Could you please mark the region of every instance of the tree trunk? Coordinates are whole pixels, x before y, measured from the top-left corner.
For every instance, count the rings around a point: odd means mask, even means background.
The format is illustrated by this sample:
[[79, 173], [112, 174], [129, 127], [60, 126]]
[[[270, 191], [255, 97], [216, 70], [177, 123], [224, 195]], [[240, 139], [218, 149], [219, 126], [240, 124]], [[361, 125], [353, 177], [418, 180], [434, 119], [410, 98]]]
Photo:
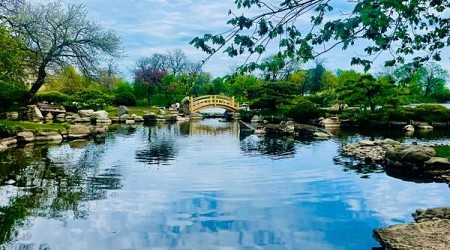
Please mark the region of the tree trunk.
[[31, 103], [34, 96], [37, 92], [42, 86], [45, 82], [46, 74], [45, 68], [46, 68], [46, 62], [42, 63], [40, 67], [39, 66], [38, 76], [36, 80], [31, 87], [29, 92], [28, 95], [28, 103]]

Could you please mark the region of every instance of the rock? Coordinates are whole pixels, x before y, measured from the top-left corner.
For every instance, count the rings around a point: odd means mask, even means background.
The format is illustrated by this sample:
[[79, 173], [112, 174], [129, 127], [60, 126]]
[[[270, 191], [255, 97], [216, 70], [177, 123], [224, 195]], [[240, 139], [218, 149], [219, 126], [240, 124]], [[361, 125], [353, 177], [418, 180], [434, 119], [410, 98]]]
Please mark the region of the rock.
[[266, 128], [258, 128], [254, 130], [254, 134], [259, 135], [263, 135], [267, 133], [265, 129]]
[[424, 162], [429, 160], [436, 155], [435, 150], [431, 147], [424, 146], [418, 145], [405, 145], [401, 145], [388, 147], [386, 154], [386, 170], [397, 172], [409, 172], [420, 171], [424, 170]]
[[157, 115], [155, 113], [151, 112], [152, 113], [145, 114], [143, 117], [145, 122], [155, 122], [157, 119]]
[[433, 157], [428, 160], [429, 161], [424, 162], [424, 169], [427, 170], [450, 170], [450, 162], [447, 158], [437, 157]]
[[16, 146], [16, 145], [18, 141], [15, 137], [10, 137], [6, 138], [0, 139], [0, 144], [6, 146], [8, 148]]
[[358, 145], [361, 146], [374, 146], [377, 144], [373, 141], [371, 141], [363, 140], [359, 142]]
[[67, 115], [63, 114], [58, 114], [55, 118], [56, 121], [60, 122], [64, 122], [65, 120], [65, 116]]
[[61, 142], [63, 139], [62, 135], [56, 132], [52, 131], [50, 132], [38, 132], [35, 136], [35, 141], [40, 142]]
[[31, 121], [42, 121], [44, 118], [41, 112], [37, 107], [36, 105], [28, 105], [28, 120]]
[[83, 125], [71, 125], [68, 132], [68, 138], [70, 139], [74, 139], [85, 138], [89, 136], [90, 132], [89, 128], [87, 126]]
[[130, 115], [126, 114], [123, 114], [123, 115], [119, 117], [119, 119], [121, 122], [125, 122], [126, 120], [130, 120]]
[[177, 115], [167, 115], [169, 116], [165, 116], [166, 121], [172, 121], [170, 122], [174, 121], [177, 121]]
[[165, 115], [166, 113], [166, 111], [162, 109], [159, 109], [158, 111], [160, 115]]
[[415, 213], [411, 214], [416, 222], [421, 222], [437, 220], [441, 219], [445, 219], [450, 220], [450, 207], [437, 207], [439, 208], [421, 209], [417, 209]]
[[414, 127], [411, 125], [405, 125], [407, 126], [403, 127], [403, 130], [408, 132], [412, 132], [415, 131]]
[[191, 114], [190, 115], [190, 119], [193, 120], [200, 120], [204, 119], [203, 115], [202, 115], [198, 113], [193, 113]]
[[256, 115], [252, 117], [251, 122], [252, 123], [258, 123], [263, 122], [264, 119], [262, 119], [264, 118]]
[[132, 124], [136, 123], [135, 120], [127, 120], [126, 119], [125, 124]]
[[90, 109], [86, 110], [80, 110], [78, 111], [78, 115], [82, 118], [88, 117], [91, 118], [91, 117], [94, 113], [94, 110]]
[[108, 113], [104, 110], [101, 110], [94, 112], [91, 117], [92, 118], [99, 120], [108, 120], [109, 118], [109, 117]]
[[53, 116], [50, 112], [46, 114], [45, 119], [46, 122], [52, 122], [53, 120]]
[[119, 117], [125, 114], [129, 114], [127, 113], [129, 112], [127, 107], [122, 105], [120, 107], [119, 105], [117, 112], [117, 116], [119, 116]]
[[328, 139], [332, 137], [330, 134], [322, 132], [314, 132], [313, 134], [315, 138], [320, 139]]
[[82, 118], [77, 118], [73, 120], [72, 121], [76, 123], [89, 123], [91, 122], [91, 118], [89, 117], [80, 117]]
[[426, 124], [422, 123], [418, 125], [418, 129], [423, 130], [433, 130], [433, 127], [425, 123]]
[[144, 122], [144, 118], [141, 116], [136, 116], [135, 118], [134, 116], [134, 121], [137, 122]]
[[17, 112], [7, 112], [6, 114], [6, 118], [10, 120], [18, 120], [19, 118], [19, 113]]
[[177, 121], [182, 121], [180, 122], [189, 121], [189, 117], [183, 117], [178, 115], [176, 118]]
[[112, 122], [112, 120], [110, 119], [96, 119], [96, 124], [111, 124]]
[[329, 108], [330, 111], [336, 111], [334, 112], [339, 111], [340, 111], [340, 105], [338, 104], [336, 104]]
[[434, 249], [440, 249], [444, 250], [448, 249], [450, 226], [450, 220], [437, 220], [435, 221], [429, 221], [417, 223], [402, 224], [374, 230], [374, 238], [382, 244], [383, 249], [411, 250]]
[[190, 114], [189, 110], [190, 102], [190, 98], [188, 97], [186, 97], [182, 99], [180, 103], [180, 109], [179, 111], [185, 115], [189, 115]]
[[0, 143], [0, 152], [3, 152], [7, 150], [9, 148], [7, 146]]
[[35, 137], [33, 133], [28, 131], [23, 131], [25, 132], [19, 132], [16, 137], [18, 142], [23, 143], [29, 143], [34, 141], [35, 139]]
[[321, 121], [318, 123], [324, 127], [328, 128], [329, 127], [340, 127], [340, 121], [338, 117], [329, 117], [331, 118], [326, 118], [321, 120]]
[[107, 131], [108, 130], [104, 127], [94, 127], [89, 131], [95, 135], [106, 135]]
[[121, 120], [120, 119], [119, 117], [111, 117], [111, 119], [110, 119], [112, 123], [117, 123]]

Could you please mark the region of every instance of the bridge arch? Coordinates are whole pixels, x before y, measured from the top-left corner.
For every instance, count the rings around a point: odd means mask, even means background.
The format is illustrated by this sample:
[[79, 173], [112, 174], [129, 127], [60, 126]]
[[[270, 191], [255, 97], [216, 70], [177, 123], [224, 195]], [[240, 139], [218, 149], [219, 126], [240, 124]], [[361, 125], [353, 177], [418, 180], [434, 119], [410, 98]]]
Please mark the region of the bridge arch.
[[234, 97], [230, 97], [221, 95], [204, 95], [206, 96], [195, 97], [197, 98], [190, 97], [189, 108], [189, 112], [191, 113], [195, 113], [202, 109], [207, 108], [215, 107], [222, 108], [229, 111], [236, 112], [239, 107], [239, 103], [235, 102], [235, 101]]

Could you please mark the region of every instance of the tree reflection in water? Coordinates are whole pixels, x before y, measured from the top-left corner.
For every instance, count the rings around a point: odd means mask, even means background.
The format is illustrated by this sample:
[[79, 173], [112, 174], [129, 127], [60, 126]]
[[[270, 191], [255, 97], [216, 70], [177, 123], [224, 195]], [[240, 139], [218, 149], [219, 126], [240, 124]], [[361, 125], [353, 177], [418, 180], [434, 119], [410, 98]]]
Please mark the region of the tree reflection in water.
[[148, 127], [148, 130], [146, 130], [148, 143], [145, 147], [146, 148], [138, 149], [136, 153], [136, 158], [138, 162], [145, 163], [151, 165], [169, 165], [171, 160], [175, 158], [177, 150], [176, 145], [176, 141], [180, 134], [180, 126], [176, 123], [171, 124], [159, 124], [155, 126]]
[[294, 138], [286, 137], [274, 137], [266, 136], [260, 137], [255, 135], [252, 135], [241, 138], [241, 142], [240, 144], [241, 150], [247, 154], [252, 155], [255, 151], [259, 154], [265, 155], [273, 157], [281, 157], [279, 158], [293, 157], [295, 153], [295, 142]]
[[71, 149], [68, 144], [56, 146], [51, 154], [48, 146], [25, 145], [27, 147], [5, 152], [0, 155], [0, 196], [8, 200], [0, 205], [0, 246], [25, 236], [19, 235], [20, 228], [26, 226], [28, 217], [40, 217], [56, 219], [64, 221], [68, 218], [85, 219], [90, 214], [86, 201], [106, 198], [106, 190], [112, 190], [121, 188], [121, 172], [117, 166], [99, 167], [106, 146], [91, 143], [82, 149]]

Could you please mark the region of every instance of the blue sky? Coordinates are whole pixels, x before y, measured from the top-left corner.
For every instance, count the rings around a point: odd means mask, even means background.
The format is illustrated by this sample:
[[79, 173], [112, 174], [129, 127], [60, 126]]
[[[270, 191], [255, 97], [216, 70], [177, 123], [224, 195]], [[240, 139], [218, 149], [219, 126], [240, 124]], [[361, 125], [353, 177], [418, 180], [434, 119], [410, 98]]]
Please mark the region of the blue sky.
[[[228, 9], [235, 11], [234, 0], [62, 0], [63, 3], [80, 3], [85, 5], [90, 17], [106, 28], [115, 30], [123, 39], [123, 47], [125, 51], [125, 57], [116, 60], [121, 75], [131, 80], [131, 70], [139, 57], [149, 56], [154, 53], [164, 53], [170, 50], [180, 48], [192, 61], [200, 61], [208, 55], [188, 44], [194, 37], [209, 33], [218, 33], [227, 30], [226, 22], [229, 18]], [[362, 46], [364, 42], [344, 51], [338, 48], [326, 54], [322, 59], [327, 69], [331, 70], [355, 68], [357, 70], [363, 70], [359, 67], [352, 67], [349, 60], [353, 57], [362, 54]], [[204, 70], [211, 73], [215, 76], [221, 76], [230, 72], [231, 68], [242, 63], [245, 58], [230, 58], [222, 53], [217, 53], [204, 65]], [[349, 1], [340, 0], [333, 3], [343, 12], [349, 12]], [[382, 70], [381, 66], [386, 57], [382, 55], [375, 62], [372, 73]], [[309, 16], [304, 16], [298, 20], [298, 27], [308, 27]], [[276, 46], [271, 45], [267, 55], [276, 53]], [[247, 14], [254, 10], [242, 9], [235, 12]], [[49, 0], [29, 0], [33, 2], [49, 2]], [[448, 61], [445, 57], [446, 62], [442, 65], [449, 70]], [[275, 3], [280, 2], [275, 0], [269, 0]]]

